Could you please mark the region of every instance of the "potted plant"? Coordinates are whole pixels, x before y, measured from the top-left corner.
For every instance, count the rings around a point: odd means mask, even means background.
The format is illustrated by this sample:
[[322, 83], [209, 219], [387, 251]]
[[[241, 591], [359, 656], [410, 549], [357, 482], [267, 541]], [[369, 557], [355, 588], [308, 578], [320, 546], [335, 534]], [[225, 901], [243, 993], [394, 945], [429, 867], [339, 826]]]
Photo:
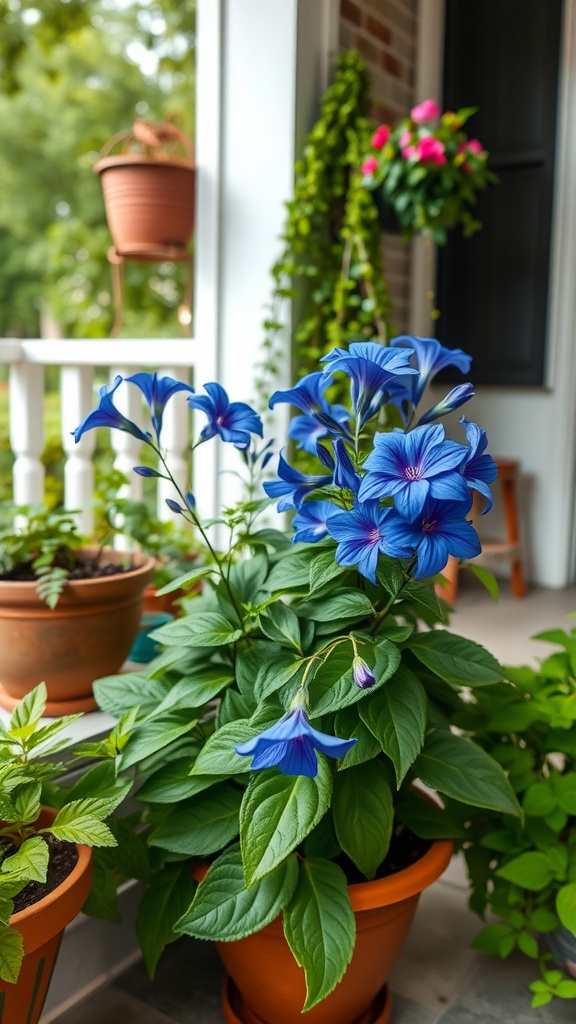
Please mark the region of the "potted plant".
[[[124, 798], [131, 784], [116, 779], [112, 759], [89, 770], [69, 790], [58, 786], [56, 780], [65, 767], [58, 755], [71, 742], [62, 736], [75, 715], [50, 723], [42, 722], [46, 703], [46, 687], [42, 682], [19, 703], [7, 726], [0, 725], [0, 973], [0, 1008], [3, 1024], [37, 1024], [49, 986], [63, 930], [78, 913], [90, 891], [92, 877], [91, 846], [112, 847], [117, 842], [104, 820]], [[57, 801], [57, 806], [43, 806], [41, 800], [46, 793]], [[112, 740], [110, 750], [116, 752]]]
[[[95, 683], [98, 705], [115, 714], [132, 713], [132, 732], [119, 757], [120, 771], [136, 772], [152, 871], [136, 924], [146, 960], [152, 972], [165, 943], [184, 933], [216, 941], [229, 973], [224, 999], [226, 1020], [292, 1024], [304, 1008], [310, 1021], [349, 1024], [359, 1019], [387, 1020], [390, 1003], [385, 979], [409, 928], [419, 895], [447, 866], [458, 825], [413, 787], [417, 780], [463, 804], [520, 814], [514, 793], [498, 761], [449, 728], [447, 710], [463, 690], [495, 686], [504, 676], [499, 664], [479, 645], [439, 628], [447, 608], [435, 595], [433, 582], [449, 556], [471, 557], [481, 549], [469, 515], [472, 487], [488, 492], [494, 473], [483, 430], [463, 419], [462, 443], [447, 440], [438, 418], [472, 396], [470, 383], [455, 388], [440, 404], [423, 412], [419, 406], [426, 384], [446, 361], [468, 370], [465, 353], [445, 350], [436, 340], [402, 337], [385, 346], [365, 341], [329, 353], [320, 369], [270, 400], [295, 405], [315, 442], [318, 473], [306, 476], [280, 456], [278, 479], [263, 483], [268, 498], [246, 501], [223, 515], [233, 538], [227, 552], [216, 551], [191, 494], [176, 490], [169, 506], [191, 523], [206, 545], [207, 563], [187, 579], [204, 579], [203, 591], [187, 602], [187, 614], [152, 634], [166, 648], [147, 670], [131, 674], [129, 688], [119, 689], [114, 678]], [[261, 444], [262, 421], [246, 403], [231, 402], [221, 385], [210, 383], [186, 400], [208, 417], [196, 445], [217, 436], [240, 449], [251, 490], [271, 447]], [[149, 442], [159, 461], [157, 474], [172, 479], [162, 451], [160, 413], [176, 382], [139, 375], [126, 386], [139, 386], [153, 419]], [[280, 510], [292, 510], [294, 534], [258, 527], [257, 514], [278, 498]], [[337, 374], [351, 382], [351, 402], [345, 414], [329, 402], [330, 389]], [[130, 429], [125, 420], [108, 407], [109, 425]], [[90, 418], [76, 430], [77, 439], [95, 421]], [[278, 955], [278, 967], [265, 951], [270, 944]], [[381, 923], [383, 941], [370, 929]]]
[[481, 223], [470, 213], [479, 192], [498, 179], [487, 167], [488, 153], [477, 139], [467, 137], [464, 127], [476, 108], [463, 108], [455, 112], [442, 112], [434, 100], [428, 99], [413, 107], [408, 117], [402, 119], [394, 126], [380, 125], [373, 134], [370, 147], [362, 163], [365, 187], [371, 190], [384, 213], [390, 208], [407, 240], [415, 234], [428, 235], [436, 244], [445, 245], [448, 230], [460, 224], [466, 238], [481, 228]]
[[[158, 123], [137, 119], [131, 129], [113, 136], [104, 146], [94, 168], [101, 181], [107, 218], [117, 257], [149, 260], [177, 260], [190, 257], [188, 249], [194, 226], [195, 168], [192, 141], [178, 129], [171, 118]], [[110, 152], [120, 144], [120, 153]]]
[[533, 1008], [544, 1005], [554, 998], [576, 999], [576, 741], [574, 733], [576, 630], [556, 629], [538, 634], [535, 638], [556, 645], [558, 649], [537, 666], [506, 667], [507, 680], [485, 692], [475, 691], [473, 700], [454, 717], [455, 724], [473, 736], [486, 752], [504, 768], [523, 810], [522, 821], [492, 810], [471, 814], [462, 841], [472, 887], [471, 908], [483, 917], [488, 911], [499, 920], [488, 924], [473, 942], [476, 948], [507, 958], [517, 948], [533, 961], [540, 976], [530, 984]]
[[0, 645], [3, 653], [0, 671], [0, 705], [11, 710], [42, 677], [46, 683], [48, 695], [46, 713], [51, 716], [93, 709], [92, 682], [97, 676], [118, 670], [126, 658], [139, 627], [145, 588], [154, 571], [154, 560], [143, 555], [90, 547], [77, 531], [73, 514], [45, 508], [4, 504], [0, 521]]

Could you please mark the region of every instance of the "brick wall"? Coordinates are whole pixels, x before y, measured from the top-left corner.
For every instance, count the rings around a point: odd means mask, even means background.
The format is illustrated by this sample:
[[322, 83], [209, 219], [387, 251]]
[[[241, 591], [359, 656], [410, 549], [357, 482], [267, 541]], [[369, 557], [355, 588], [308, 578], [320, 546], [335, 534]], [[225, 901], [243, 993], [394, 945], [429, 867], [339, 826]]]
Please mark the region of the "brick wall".
[[[413, 104], [423, 98], [414, 96], [414, 87], [416, 52], [416, 24], [418, 0], [340, 0], [340, 49], [357, 49], [363, 57], [370, 75], [372, 100], [370, 114], [376, 123], [390, 123], [407, 114]], [[393, 305], [392, 316], [396, 333], [405, 333], [407, 329], [410, 264], [410, 249], [400, 238], [386, 234], [384, 238], [384, 265]]]

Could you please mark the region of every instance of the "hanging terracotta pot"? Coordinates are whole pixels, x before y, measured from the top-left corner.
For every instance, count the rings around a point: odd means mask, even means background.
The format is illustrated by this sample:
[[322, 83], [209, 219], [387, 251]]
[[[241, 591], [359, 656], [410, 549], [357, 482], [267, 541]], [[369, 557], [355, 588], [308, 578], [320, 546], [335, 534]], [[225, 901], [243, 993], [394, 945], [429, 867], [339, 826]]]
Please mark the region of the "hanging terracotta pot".
[[[215, 943], [228, 974], [223, 991], [223, 1008], [226, 1024], [294, 1024], [301, 1019], [304, 1024], [385, 1024], [389, 1017], [391, 1002], [387, 980], [407, 937], [421, 892], [435, 881], [446, 869], [453, 851], [453, 843], [448, 840], [436, 840], [420, 859], [410, 866], [386, 878], [350, 885], [349, 892], [356, 921], [357, 937], [353, 955], [344, 977], [329, 996], [302, 1016], [306, 993], [304, 972], [296, 963], [284, 936], [281, 917], [259, 932], [237, 941]], [[208, 869], [204, 865], [193, 872], [200, 879]]]
[[[0, 981], [0, 1021], [4, 1024], [37, 1024], [46, 998], [64, 929], [80, 911], [89, 893], [92, 879], [92, 849], [83, 845], [77, 845], [78, 861], [70, 874], [58, 887], [38, 902], [10, 917], [10, 925], [18, 929], [23, 937], [25, 955], [17, 982], [13, 984]], [[39, 826], [46, 827], [54, 818], [56, 813], [53, 809], [47, 808], [40, 813]]]
[[[127, 657], [139, 629], [145, 588], [152, 577], [155, 565], [152, 558], [104, 549], [103, 560], [117, 564], [132, 563], [135, 567], [127, 571], [99, 578], [77, 579], [66, 584], [55, 608], [51, 609], [38, 596], [35, 583], [0, 579], [0, 706], [12, 710], [23, 696], [41, 681], [45, 681], [48, 695], [46, 715], [52, 717], [96, 709], [96, 703], [92, 695], [92, 684], [95, 679], [117, 672]], [[85, 553], [93, 558], [97, 550], [85, 549]]]
[[[100, 175], [108, 224], [113, 238], [116, 257], [141, 260], [177, 260], [189, 257], [188, 248], [194, 227], [195, 167], [192, 142], [168, 120], [157, 124], [137, 119], [131, 130], [116, 135], [106, 143], [93, 169]], [[111, 155], [111, 150], [118, 145], [122, 146], [119, 153]]]

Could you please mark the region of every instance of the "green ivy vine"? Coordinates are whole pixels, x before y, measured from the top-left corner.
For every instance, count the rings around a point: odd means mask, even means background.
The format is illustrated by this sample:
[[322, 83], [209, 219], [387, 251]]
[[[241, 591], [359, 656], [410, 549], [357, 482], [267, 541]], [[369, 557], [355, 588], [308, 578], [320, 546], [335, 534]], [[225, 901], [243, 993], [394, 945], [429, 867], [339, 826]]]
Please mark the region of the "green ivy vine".
[[308, 136], [301, 159], [295, 165], [294, 195], [286, 204], [287, 214], [282, 235], [283, 251], [271, 269], [273, 289], [267, 317], [264, 323], [263, 357], [255, 386], [263, 405], [267, 403], [283, 342], [283, 309], [290, 300], [297, 300], [293, 305], [293, 357], [299, 374], [308, 373], [325, 351], [354, 339], [379, 338], [384, 344], [390, 332], [390, 302], [384, 275], [381, 246], [382, 232], [372, 194], [363, 186], [360, 165], [375, 128], [368, 118], [369, 78], [365, 65], [356, 50], [342, 52], [337, 62], [334, 81], [322, 98], [319, 119]]

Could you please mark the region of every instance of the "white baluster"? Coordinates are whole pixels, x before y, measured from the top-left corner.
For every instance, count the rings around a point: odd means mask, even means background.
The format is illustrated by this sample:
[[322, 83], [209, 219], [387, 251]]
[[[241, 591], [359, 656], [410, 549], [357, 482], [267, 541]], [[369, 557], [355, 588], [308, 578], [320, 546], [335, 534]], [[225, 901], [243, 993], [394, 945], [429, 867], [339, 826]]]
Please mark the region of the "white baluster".
[[44, 441], [44, 366], [21, 362], [12, 365], [10, 371], [9, 397], [10, 403], [10, 441], [15, 460], [13, 471], [13, 494], [15, 504], [37, 504], [43, 501], [45, 471], [41, 459]]
[[[179, 392], [170, 399], [164, 411], [161, 441], [166, 454], [166, 461], [181, 491], [185, 494], [190, 488], [190, 458], [189, 453], [191, 426], [191, 411], [186, 401], [186, 392]], [[166, 503], [166, 498], [179, 499], [169, 481], [159, 479], [157, 493], [157, 517], [164, 521], [172, 520], [177, 525], [182, 525], [182, 520], [180, 515], [171, 511]], [[169, 376], [189, 384], [189, 370], [181, 368], [164, 368], [158, 371], [159, 377]]]
[[[143, 478], [133, 472], [133, 467], [140, 464], [142, 443], [139, 439], [127, 432], [113, 429], [110, 433], [111, 445], [115, 453], [114, 467], [126, 476], [127, 484], [120, 489], [119, 496], [141, 502], [143, 495]], [[114, 395], [114, 403], [117, 409], [143, 429], [148, 429], [148, 425], [143, 422], [142, 409], [142, 392], [133, 384], [122, 384]], [[110, 369], [110, 379], [113, 380], [118, 373], [124, 377], [133, 375], [135, 371], [133, 367], [115, 367]], [[114, 539], [114, 546], [121, 551], [133, 548], [134, 544], [128, 541], [120, 534]]]
[[77, 510], [77, 521], [80, 532], [88, 537], [92, 536], [94, 525], [93, 499], [94, 495], [94, 468], [92, 459], [96, 444], [96, 434], [94, 430], [87, 431], [77, 444], [71, 433], [97, 405], [93, 388], [94, 372], [91, 366], [62, 366], [60, 384], [62, 427], [62, 442], [66, 457], [64, 472], [64, 504], [67, 509]]

